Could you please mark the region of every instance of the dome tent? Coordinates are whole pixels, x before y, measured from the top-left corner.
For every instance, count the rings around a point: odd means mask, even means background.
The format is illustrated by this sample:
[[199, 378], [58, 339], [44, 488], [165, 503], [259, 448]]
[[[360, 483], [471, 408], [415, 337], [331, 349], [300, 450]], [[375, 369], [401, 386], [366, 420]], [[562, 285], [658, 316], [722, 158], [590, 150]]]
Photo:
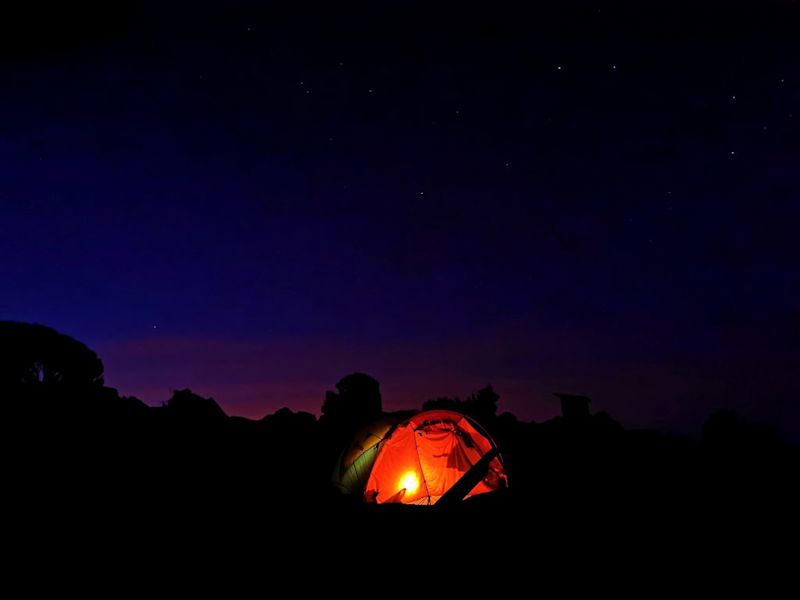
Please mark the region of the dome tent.
[[450, 492], [464, 498], [506, 487], [506, 478], [502, 461], [496, 446], [486, 432], [467, 415], [445, 410], [423, 411], [399, 423], [390, 415], [374, 423], [358, 433], [350, 447], [342, 454], [334, 475], [334, 481], [343, 492], [362, 495], [366, 502], [414, 504], [435, 504]]

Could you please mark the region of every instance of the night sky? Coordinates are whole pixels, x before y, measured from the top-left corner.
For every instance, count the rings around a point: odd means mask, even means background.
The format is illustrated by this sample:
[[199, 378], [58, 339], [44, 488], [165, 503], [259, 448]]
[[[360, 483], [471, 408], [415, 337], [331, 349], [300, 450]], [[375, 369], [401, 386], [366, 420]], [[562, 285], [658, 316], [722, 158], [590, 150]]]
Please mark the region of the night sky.
[[325, 390], [350, 371], [366, 371], [380, 380], [386, 408], [417, 407], [430, 396], [463, 396], [490, 382], [501, 395], [500, 408], [537, 421], [557, 414], [553, 391], [584, 393], [625, 424], [696, 432], [710, 411], [726, 406], [800, 436], [800, 3], [795, 1], [709, 2], [464, 2], [277, 3], [231, 0], [217, 8], [165, 7], [168, 2], [115, 2], [113, 7], [32, 8], [3, 14], [0, 29], [0, 317], [44, 323], [85, 342], [104, 358], [107, 384], [156, 404], [183, 386], [216, 398], [229, 414], [259, 417], [282, 406], [318, 412]]

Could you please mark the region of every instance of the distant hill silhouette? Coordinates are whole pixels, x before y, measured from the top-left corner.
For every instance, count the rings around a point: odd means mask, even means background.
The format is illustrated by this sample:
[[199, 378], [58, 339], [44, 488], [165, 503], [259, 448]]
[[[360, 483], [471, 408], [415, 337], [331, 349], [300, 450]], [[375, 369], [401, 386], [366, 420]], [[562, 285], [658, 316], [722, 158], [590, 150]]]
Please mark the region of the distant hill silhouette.
[[177, 419], [188, 421], [217, 421], [226, 419], [227, 415], [213, 398], [204, 398], [195, 394], [188, 389], [174, 391], [172, 396], [165, 404], [163, 408], [165, 413]]

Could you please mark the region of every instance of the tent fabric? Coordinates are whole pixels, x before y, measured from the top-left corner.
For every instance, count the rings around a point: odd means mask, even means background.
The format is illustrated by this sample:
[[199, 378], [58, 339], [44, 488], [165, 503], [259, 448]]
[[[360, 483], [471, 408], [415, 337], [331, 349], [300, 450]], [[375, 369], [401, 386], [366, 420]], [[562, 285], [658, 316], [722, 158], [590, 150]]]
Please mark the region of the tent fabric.
[[[464, 415], [452, 411], [436, 410], [422, 412], [393, 427], [385, 422], [358, 434], [353, 446], [345, 454], [340, 464], [339, 475], [339, 487], [352, 493], [363, 493], [365, 501], [379, 503], [434, 504], [468, 471], [487, 453], [495, 447], [488, 435]], [[490, 463], [486, 476], [465, 497], [496, 490], [505, 486], [506, 478], [501, 459], [498, 455]]]
[[396, 424], [396, 419], [385, 417], [358, 432], [354, 437], [353, 441], [343, 454], [335, 471], [333, 480], [343, 493], [354, 493], [364, 488], [371, 471], [381, 443]]

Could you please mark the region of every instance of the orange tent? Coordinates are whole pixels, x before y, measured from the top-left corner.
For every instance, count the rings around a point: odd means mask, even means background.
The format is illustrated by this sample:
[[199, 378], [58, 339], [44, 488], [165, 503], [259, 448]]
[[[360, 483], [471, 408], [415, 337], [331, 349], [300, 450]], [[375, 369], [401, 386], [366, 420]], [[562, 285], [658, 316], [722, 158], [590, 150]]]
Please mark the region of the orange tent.
[[[381, 420], [359, 433], [351, 446], [342, 456], [334, 478], [343, 492], [362, 493], [366, 502], [416, 504], [435, 504], [450, 490], [464, 498], [499, 489], [506, 486], [506, 477], [501, 459], [495, 445], [487, 433], [469, 417], [452, 411], [435, 410], [422, 412], [400, 423], [392, 423], [390, 417]], [[452, 488], [465, 477], [459, 488]], [[470, 486], [459, 492], [464, 483]]]

